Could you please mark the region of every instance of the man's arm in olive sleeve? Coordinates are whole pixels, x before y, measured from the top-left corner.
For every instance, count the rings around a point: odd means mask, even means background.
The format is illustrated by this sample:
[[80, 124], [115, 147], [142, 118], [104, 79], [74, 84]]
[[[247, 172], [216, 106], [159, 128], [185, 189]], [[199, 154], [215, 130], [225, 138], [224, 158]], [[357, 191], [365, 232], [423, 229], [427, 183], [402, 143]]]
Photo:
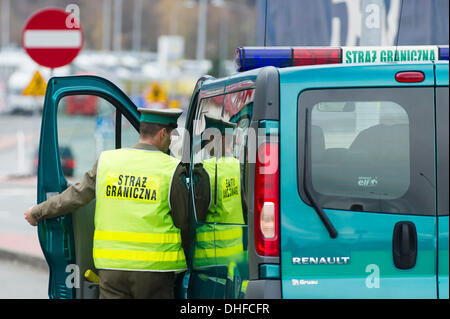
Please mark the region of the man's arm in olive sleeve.
[[90, 171], [86, 172], [81, 182], [77, 182], [69, 187], [59, 195], [52, 197], [45, 201], [33, 207], [31, 213], [34, 218], [39, 221], [43, 219], [52, 218], [70, 213], [85, 205], [95, 198], [96, 177], [97, 169], [97, 160]]
[[201, 163], [197, 163], [199, 164], [195, 164], [193, 173], [195, 181], [194, 196], [196, 217], [199, 222], [205, 222], [209, 212], [208, 210], [212, 199], [210, 179], [208, 174]]
[[186, 186], [184, 182], [186, 174], [186, 168], [181, 164], [179, 164], [175, 171], [174, 175], [172, 179], [172, 183], [170, 192], [171, 214], [174, 225], [181, 230], [182, 245], [185, 250], [188, 250], [189, 246], [189, 219], [188, 196], [188, 191]]

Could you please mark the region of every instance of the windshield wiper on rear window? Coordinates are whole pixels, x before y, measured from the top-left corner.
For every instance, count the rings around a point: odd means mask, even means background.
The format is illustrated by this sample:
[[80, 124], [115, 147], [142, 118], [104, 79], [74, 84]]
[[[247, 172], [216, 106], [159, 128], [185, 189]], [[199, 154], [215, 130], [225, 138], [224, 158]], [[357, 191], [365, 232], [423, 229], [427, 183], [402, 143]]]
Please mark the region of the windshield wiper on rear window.
[[305, 193], [315, 210], [317, 214], [328, 231], [331, 238], [335, 238], [339, 235], [331, 222], [325, 213], [319, 205], [310, 191], [310, 187], [308, 182], [306, 178], [307, 174], [309, 171], [309, 159], [310, 157], [308, 152], [309, 148], [310, 133], [309, 129], [308, 116], [308, 109], [306, 109], [305, 116], [306, 117], [305, 124], [305, 138], [304, 161], [304, 177], [303, 175], [304, 183], [303, 182]]

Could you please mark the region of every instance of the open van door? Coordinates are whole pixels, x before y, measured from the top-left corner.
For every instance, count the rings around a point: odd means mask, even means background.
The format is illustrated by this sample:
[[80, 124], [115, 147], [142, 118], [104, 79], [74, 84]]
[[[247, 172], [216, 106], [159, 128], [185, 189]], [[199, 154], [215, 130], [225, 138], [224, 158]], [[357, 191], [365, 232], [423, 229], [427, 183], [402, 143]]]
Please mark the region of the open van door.
[[[138, 142], [139, 114], [135, 105], [117, 86], [105, 79], [93, 76], [52, 77], [48, 83], [43, 111], [39, 149], [37, 198], [38, 204], [62, 192], [69, 186], [81, 179], [86, 171], [90, 170], [100, 154], [104, 150], [130, 146]], [[98, 288], [84, 280], [84, 272], [88, 269], [95, 271], [92, 256], [95, 198], [87, 205], [67, 215], [38, 222], [38, 233], [39, 241], [50, 270], [48, 294], [50, 299], [81, 299], [98, 297]], [[98, 108], [94, 115], [74, 115], [67, 111], [67, 98], [75, 96], [98, 96]], [[73, 157], [69, 163], [73, 177], [65, 176], [63, 168], [61, 149], [69, 149]]]

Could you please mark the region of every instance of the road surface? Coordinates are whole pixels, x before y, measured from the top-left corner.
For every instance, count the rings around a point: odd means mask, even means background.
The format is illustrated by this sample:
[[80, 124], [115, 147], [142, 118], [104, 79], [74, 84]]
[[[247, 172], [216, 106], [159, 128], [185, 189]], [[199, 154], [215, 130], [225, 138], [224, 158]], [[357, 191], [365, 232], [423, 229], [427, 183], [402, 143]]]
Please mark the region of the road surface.
[[48, 299], [48, 295], [47, 291], [48, 287], [48, 271], [47, 271], [18, 262], [0, 259], [0, 299]]

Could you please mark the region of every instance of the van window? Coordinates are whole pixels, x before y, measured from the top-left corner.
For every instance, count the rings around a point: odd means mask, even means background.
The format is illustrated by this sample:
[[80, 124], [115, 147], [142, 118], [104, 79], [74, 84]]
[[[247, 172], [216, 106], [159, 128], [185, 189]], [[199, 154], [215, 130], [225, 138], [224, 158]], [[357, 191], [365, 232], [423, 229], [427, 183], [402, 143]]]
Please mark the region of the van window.
[[[85, 172], [91, 169], [94, 163], [98, 158], [102, 151], [116, 148], [115, 142], [116, 120], [116, 108], [106, 100], [100, 97], [92, 95], [70, 95], [63, 98], [59, 101], [57, 115], [58, 139], [59, 149], [64, 176], [69, 177], [72, 182], [81, 180]], [[139, 139], [139, 134], [125, 117], [121, 114], [121, 147], [129, 147], [137, 143]]]
[[[307, 91], [301, 94], [299, 98], [299, 125], [299, 135], [305, 136], [305, 122], [308, 126], [308, 159], [310, 163], [305, 182], [309, 183], [320, 205], [325, 208], [379, 212], [434, 215], [434, 113], [432, 89], [424, 88], [384, 88], [382, 89], [344, 89]], [[298, 147], [302, 154], [299, 158], [304, 159], [304, 138]], [[303, 161], [299, 161], [299, 172], [303, 171]], [[305, 181], [302, 175], [300, 181]]]
[[[193, 130], [194, 134], [193, 138], [194, 190], [194, 197], [197, 221], [201, 222], [227, 224], [247, 224], [246, 188], [248, 171], [246, 163], [247, 159], [247, 136], [252, 114], [254, 89], [250, 89], [202, 99], [195, 118]], [[224, 122], [227, 127], [223, 133], [217, 128], [217, 124], [212, 126], [208, 124], [211, 119]]]

